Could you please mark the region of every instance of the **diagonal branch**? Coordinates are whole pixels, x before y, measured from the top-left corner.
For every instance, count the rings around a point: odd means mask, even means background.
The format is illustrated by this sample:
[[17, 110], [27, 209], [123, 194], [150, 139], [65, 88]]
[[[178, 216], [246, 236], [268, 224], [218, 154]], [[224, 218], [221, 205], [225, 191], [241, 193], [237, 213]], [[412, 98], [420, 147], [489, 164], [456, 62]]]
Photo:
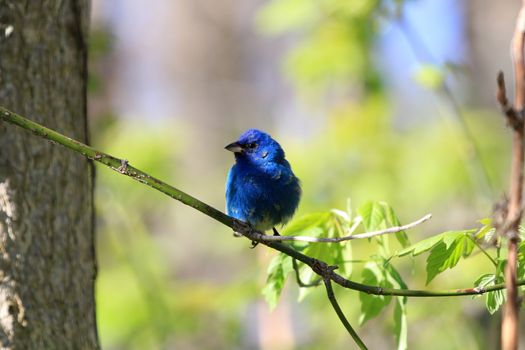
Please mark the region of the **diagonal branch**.
[[[27, 119], [0, 106], [0, 119], [28, 130], [38, 136], [62, 145], [90, 159], [101, 163], [121, 174], [126, 175], [159, 191], [193, 208], [240, 233], [251, 240], [257, 240], [262, 234], [252, 229], [248, 224], [235, 219], [172, 186], [167, 184], [132, 166], [128, 162], [96, 150], [91, 147]], [[286, 244], [268, 241], [260, 243], [281, 252], [307, 265], [321, 277], [325, 277], [345, 288], [376, 295], [382, 295], [416, 297], [440, 297], [478, 295], [506, 288], [504, 283], [482, 288], [467, 288], [463, 289], [430, 291], [426, 290], [392, 289], [358, 283], [347, 279], [336, 273], [324, 262], [305, 255]], [[516, 285], [521, 286], [525, 285], [525, 280], [518, 280]]]

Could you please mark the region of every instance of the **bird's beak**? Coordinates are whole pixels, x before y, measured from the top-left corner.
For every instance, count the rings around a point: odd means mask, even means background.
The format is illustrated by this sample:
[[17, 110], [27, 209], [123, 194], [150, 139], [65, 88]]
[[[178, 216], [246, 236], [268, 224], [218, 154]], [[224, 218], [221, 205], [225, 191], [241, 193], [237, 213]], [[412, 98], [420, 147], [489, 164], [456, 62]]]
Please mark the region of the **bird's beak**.
[[236, 153], [241, 153], [243, 150], [242, 146], [237, 142], [232, 142], [234, 143], [231, 143], [224, 148], [227, 150]]

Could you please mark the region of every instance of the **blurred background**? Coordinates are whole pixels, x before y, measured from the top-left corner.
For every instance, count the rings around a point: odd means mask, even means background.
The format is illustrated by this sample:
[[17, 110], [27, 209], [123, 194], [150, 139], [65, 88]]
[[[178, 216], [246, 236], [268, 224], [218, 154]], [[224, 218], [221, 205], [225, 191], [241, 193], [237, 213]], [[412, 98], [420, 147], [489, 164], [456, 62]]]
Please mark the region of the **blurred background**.
[[[346, 206], [348, 197], [354, 207], [368, 200], [385, 200], [394, 208], [404, 224], [432, 212], [433, 220], [408, 233], [413, 242], [447, 230], [477, 227], [479, 218], [490, 217], [492, 206], [506, 190], [509, 165], [509, 134], [494, 98], [496, 72], [501, 69], [507, 74], [508, 87], [512, 86], [509, 44], [520, 2], [479, 0], [160, 0], [109, 1], [93, 0], [90, 63], [90, 123], [92, 144], [220, 209], [224, 208], [224, 182], [234, 157], [223, 148], [247, 128], [260, 128], [272, 134], [281, 143], [297, 176], [302, 180], [303, 196], [297, 215]], [[261, 295], [267, 265], [274, 253], [261, 246], [251, 251], [249, 241], [235, 238], [225, 226], [153, 190], [99, 167], [97, 173], [98, 257], [100, 262], [97, 289], [99, 330], [103, 349], [338, 349], [354, 346], [328, 303], [322, 287], [298, 304], [296, 286], [290, 280], [276, 309], [270, 312]], [[492, 349], [498, 346], [499, 314], [490, 317], [482, 299], [462, 298], [408, 300], [409, 349]], [[442, 289], [470, 287], [480, 274], [493, 272], [487, 260], [477, 255], [425, 285], [424, 256], [419, 264], [400, 257], [392, 261], [412, 289]], [[357, 329], [370, 349], [395, 349], [390, 309]], [[359, 302], [356, 291], [335, 290], [349, 320], [357, 326]], [[354, 243], [355, 258], [365, 260], [375, 252], [367, 241]]]

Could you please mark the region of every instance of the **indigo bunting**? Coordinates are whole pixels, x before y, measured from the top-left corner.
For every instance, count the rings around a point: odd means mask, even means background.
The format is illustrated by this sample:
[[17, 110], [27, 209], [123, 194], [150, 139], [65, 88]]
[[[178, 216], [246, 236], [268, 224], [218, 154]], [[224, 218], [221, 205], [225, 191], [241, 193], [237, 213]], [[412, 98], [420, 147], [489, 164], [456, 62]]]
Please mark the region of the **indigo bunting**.
[[293, 215], [299, 203], [301, 192], [299, 179], [293, 173], [289, 163], [285, 158], [285, 154], [279, 143], [268, 134], [256, 129], [249, 129], [239, 137], [237, 141], [228, 145], [224, 148], [234, 153], [236, 162], [229, 171], [226, 184], [226, 204], [227, 214], [237, 219], [247, 222], [255, 229], [262, 232], [272, 228], [275, 235], [279, 235], [274, 226], [286, 223]]

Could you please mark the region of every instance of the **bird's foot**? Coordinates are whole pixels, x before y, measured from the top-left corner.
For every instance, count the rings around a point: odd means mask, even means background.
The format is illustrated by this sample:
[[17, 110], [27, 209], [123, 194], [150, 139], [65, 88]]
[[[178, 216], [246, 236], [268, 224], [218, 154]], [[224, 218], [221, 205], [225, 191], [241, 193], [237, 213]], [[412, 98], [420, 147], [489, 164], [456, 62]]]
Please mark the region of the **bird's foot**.
[[277, 231], [275, 227], [271, 228], [273, 229], [274, 236], [281, 236], [279, 232]]
[[[251, 225], [245, 222], [240, 220], [234, 219], [233, 222], [232, 227], [234, 231], [234, 236], [238, 237], [243, 236], [247, 233], [254, 232], [254, 230]], [[259, 242], [252, 240], [252, 243], [250, 249], [252, 249], [256, 247], [259, 243]]]
[[234, 219], [233, 222], [232, 227], [234, 231], [233, 235], [236, 237], [240, 237], [244, 235], [243, 233], [248, 232], [252, 230], [252, 228], [249, 224], [245, 222], [240, 220]]

